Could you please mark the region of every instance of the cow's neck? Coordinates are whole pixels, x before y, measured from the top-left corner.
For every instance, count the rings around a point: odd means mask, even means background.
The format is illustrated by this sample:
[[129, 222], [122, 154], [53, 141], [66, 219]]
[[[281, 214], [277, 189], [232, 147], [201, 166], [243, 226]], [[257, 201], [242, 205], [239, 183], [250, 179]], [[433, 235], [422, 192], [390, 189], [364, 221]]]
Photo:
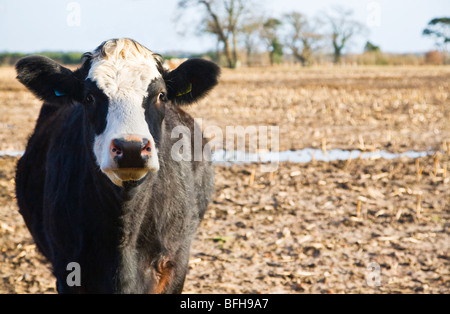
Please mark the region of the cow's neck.
[[[148, 181], [140, 184], [134, 182], [127, 182], [123, 184], [122, 197], [122, 207], [121, 214], [119, 218], [120, 232], [121, 235], [118, 247], [118, 270], [116, 276], [116, 284], [121, 293], [129, 293], [142, 292], [144, 285], [143, 278], [139, 271], [140, 267], [140, 262], [138, 252], [137, 243], [141, 228], [142, 223], [148, 210], [147, 206], [142, 206], [143, 199], [146, 195], [151, 194], [151, 187]], [[151, 178], [147, 178], [143, 181], [151, 180]]]
[[144, 192], [150, 194], [152, 189], [147, 184], [143, 185], [136, 182], [125, 182], [122, 189], [121, 216], [120, 214], [119, 220], [122, 230], [121, 246], [126, 246], [133, 245], [136, 243], [142, 221], [144, 219], [147, 208], [146, 206], [142, 206], [142, 201], [144, 196]]

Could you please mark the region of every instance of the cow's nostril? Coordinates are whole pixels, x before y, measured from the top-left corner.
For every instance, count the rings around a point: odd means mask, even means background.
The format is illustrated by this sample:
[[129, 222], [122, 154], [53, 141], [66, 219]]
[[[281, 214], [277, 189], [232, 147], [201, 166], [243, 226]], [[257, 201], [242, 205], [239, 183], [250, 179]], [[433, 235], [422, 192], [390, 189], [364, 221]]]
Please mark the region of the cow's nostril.
[[113, 140], [111, 146], [112, 146], [111, 151], [111, 152], [117, 156], [121, 156], [122, 154], [122, 147], [123, 147], [122, 143], [118, 140]]
[[143, 146], [142, 151], [151, 152], [151, 143], [148, 139], [144, 138], [143, 141]]
[[112, 148], [112, 150], [110, 150], [118, 156], [120, 156], [122, 153], [122, 151], [116, 148]]

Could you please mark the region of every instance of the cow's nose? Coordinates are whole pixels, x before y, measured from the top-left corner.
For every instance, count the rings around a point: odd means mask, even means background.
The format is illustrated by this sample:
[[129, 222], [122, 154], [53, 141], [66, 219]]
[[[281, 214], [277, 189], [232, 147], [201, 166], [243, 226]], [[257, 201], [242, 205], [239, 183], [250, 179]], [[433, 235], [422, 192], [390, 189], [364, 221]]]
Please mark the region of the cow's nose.
[[151, 142], [146, 138], [129, 137], [127, 138], [121, 138], [113, 139], [110, 146], [110, 153], [112, 158], [117, 164], [118, 168], [146, 168], [147, 163], [151, 155]]

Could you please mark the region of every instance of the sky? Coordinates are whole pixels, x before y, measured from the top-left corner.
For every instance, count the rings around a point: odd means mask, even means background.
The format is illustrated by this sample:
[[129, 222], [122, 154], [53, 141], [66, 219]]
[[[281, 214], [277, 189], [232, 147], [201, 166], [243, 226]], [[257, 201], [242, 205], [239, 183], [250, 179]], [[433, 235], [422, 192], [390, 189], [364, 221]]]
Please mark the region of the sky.
[[[104, 41], [111, 38], [124, 37], [132, 38], [156, 52], [163, 53], [175, 51], [202, 52], [215, 49], [216, 41], [211, 37], [198, 35], [196, 25], [202, 15], [201, 9], [191, 9], [182, 12], [177, 6], [178, 0], [39, 0], [0, 0], [0, 51], [32, 53], [42, 51], [91, 51]], [[428, 51], [434, 48], [434, 41], [421, 35], [428, 22], [435, 17], [450, 16], [450, 0], [269, 0], [255, 1], [258, 5], [255, 9], [279, 18], [285, 12], [298, 11], [311, 18], [318, 16], [337, 5], [354, 10], [354, 19], [364, 24], [368, 30], [368, 37], [356, 39], [349, 49], [349, 52], [361, 52], [367, 39], [380, 47], [382, 51], [394, 53], [418, 53]]]

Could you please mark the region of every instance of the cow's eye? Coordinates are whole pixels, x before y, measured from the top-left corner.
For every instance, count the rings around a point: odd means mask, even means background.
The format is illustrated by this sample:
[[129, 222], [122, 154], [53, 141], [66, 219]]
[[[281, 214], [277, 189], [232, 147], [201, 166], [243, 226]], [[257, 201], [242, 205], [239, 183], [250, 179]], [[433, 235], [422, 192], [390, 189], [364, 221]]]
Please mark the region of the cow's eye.
[[85, 102], [88, 104], [93, 104], [95, 103], [95, 99], [93, 95], [91, 94], [87, 94], [86, 99], [85, 97]]
[[166, 94], [164, 92], [160, 92], [158, 96], [158, 100], [162, 102], [166, 100]]

